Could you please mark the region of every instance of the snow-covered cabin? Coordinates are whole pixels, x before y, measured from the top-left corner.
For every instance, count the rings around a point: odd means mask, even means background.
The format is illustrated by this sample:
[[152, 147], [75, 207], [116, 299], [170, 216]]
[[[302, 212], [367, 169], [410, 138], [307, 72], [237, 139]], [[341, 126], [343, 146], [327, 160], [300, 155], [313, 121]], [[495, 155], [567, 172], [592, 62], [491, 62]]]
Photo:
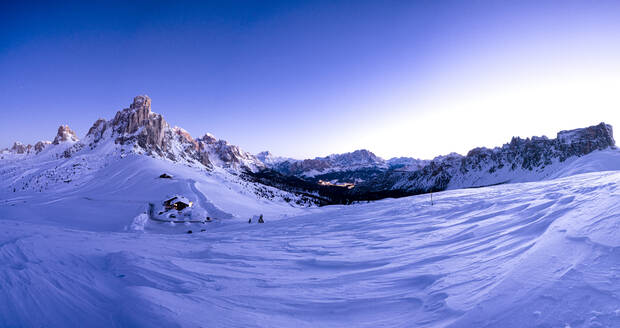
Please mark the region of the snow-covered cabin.
[[186, 197], [178, 195], [175, 196], [163, 202], [163, 204], [166, 210], [174, 209], [178, 210], [182, 210], [185, 208], [193, 206], [193, 202], [189, 201]]

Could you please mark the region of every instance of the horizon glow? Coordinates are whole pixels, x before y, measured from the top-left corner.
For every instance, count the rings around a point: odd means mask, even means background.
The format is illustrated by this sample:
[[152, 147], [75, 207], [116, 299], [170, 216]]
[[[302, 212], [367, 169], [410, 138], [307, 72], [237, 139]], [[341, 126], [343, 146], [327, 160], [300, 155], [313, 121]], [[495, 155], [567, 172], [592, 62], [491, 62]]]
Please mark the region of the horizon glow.
[[461, 3], [355, 2], [327, 3], [274, 2], [269, 4], [248, 1], [235, 5], [217, 1], [199, 5], [178, 5], [155, 3], [110, 3], [104, 8], [78, 3], [59, 6], [0, 4], [0, 107], [5, 117], [0, 124], [0, 148], [10, 147], [15, 140], [27, 143], [52, 139], [60, 124], [67, 124], [82, 138], [97, 118], [111, 119], [118, 110], [128, 107], [135, 95], [146, 94], [152, 98], [152, 111], [162, 114], [171, 126], [181, 126], [196, 138], [209, 132], [254, 154], [267, 149], [277, 156], [307, 158], [367, 149], [386, 159], [401, 156], [429, 159], [452, 152], [464, 154], [472, 148], [501, 146], [514, 136], [527, 137], [545, 135], [554, 139], [557, 132], [605, 122], [620, 129], [620, 4], [612, 1], [591, 3], [577, 2]]

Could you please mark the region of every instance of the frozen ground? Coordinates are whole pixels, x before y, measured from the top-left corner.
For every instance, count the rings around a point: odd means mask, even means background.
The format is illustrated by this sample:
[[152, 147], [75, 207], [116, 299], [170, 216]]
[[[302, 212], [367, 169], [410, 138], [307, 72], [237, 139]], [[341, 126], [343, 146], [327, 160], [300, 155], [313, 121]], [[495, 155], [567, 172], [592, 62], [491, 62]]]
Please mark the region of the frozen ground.
[[[55, 203], [47, 193], [37, 197], [4, 192], [0, 207], [0, 327], [29, 326], [95, 327], [126, 326], [249, 327], [620, 327], [620, 171], [608, 171], [583, 174], [554, 180], [442, 192], [434, 195], [434, 206], [427, 195], [346, 206], [291, 210], [287, 219], [273, 220], [266, 214], [267, 224], [249, 224], [241, 217], [204, 225], [206, 232], [187, 234], [177, 232], [203, 225], [171, 227], [149, 221], [143, 233], [123, 230], [143, 208], [143, 203], [124, 204], [112, 211], [113, 203], [89, 200], [68, 193]], [[46, 209], [52, 213], [71, 212], [71, 204], [80, 208], [104, 202], [80, 217], [62, 218], [44, 214]], [[126, 191], [113, 196], [129, 201], [135, 196]], [[94, 222], [105, 217], [106, 209], [113, 213], [109, 223]], [[208, 184], [195, 184], [208, 195]], [[163, 181], [183, 188], [185, 182]]]

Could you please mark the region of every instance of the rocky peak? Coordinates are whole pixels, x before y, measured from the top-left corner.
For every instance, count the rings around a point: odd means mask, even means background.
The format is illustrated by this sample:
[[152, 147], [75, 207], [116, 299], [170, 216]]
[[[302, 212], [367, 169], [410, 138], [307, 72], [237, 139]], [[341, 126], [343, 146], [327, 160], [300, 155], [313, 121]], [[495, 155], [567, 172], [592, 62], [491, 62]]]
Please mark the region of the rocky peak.
[[104, 132], [106, 131], [107, 126], [107, 122], [105, 119], [99, 118], [93, 125], [89, 130], [86, 137], [90, 137], [92, 142], [96, 143], [100, 141], [103, 137]]
[[373, 153], [365, 149], [360, 149], [352, 152], [341, 154], [331, 155], [326, 158], [331, 161], [333, 165], [345, 165], [343, 166], [352, 165], [381, 165], [384, 161]]
[[256, 157], [262, 160], [264, 158], [274, 157], [273, 156], [273, 154], [269, 151], [261, 151], [263, 152], [259, 152], [256, 156], [258, 156]]
[[172, 133], [168, 124], [161, 115], [151, 112], [151, 99], [145, 95], [135, 97], [130, 107], [122, 110], [117, 113], [111, 123], [114, 132], [117, 136], [115, 143], [126, 144], [135, 142], [149, 153], [154, 152], [162, 156], [166, 155]]
[[18, 141], [17, 140], [9, 150], [13, 153], [18, 154], [22, 154], [29, 153], [32, 148], [32, 145], [28, 144], [29, 145], [25, 145]]
[[182, 128], [174, 126], [173, 130], [174, 132], [177, 136], [182, 144], [189, 145], [195, 150], [198, 151], [199, 147], [198, 143], [187, 131]]
[[59, 143], [68, 141], [72, 142], [76, 142], [79, 141], [74, 131], [70, 129], [68, 125], [61, 125], [58, 129], [57, 134], [53, 142], [52, 142], [54, 145], [58, 145]]
[[40, 152], [48, 146], [52, 144], [52, 142], [48, 141], [38, 141], [34, 146], [35, 152], [38, 153]]
[[210, 133], [206, 133], [203, 137], [198, 140], [202, 141], [207, 144], [213, 144], [217, 142], [217, 138], [211, 134]]
[[550, 139], [546, 137], [535, 137], [523, 139], [518, 137], [513, 137], [510, 143], [491, 149], [483, 147], [471, 149], [465, 157], [458, 154], [452, 154], [437, 157], [420, 169], [402, 176], [398, 173], [390, 173], [386, 176], [382, 177], [383, 181], [372, 181], [368, 185], [391, 184], [391, 189], [399, 189], [416, 192], [443, 190], [451, 186], [455, 188], [472, 187], [506, 182], [512, 179], [522, 179], [539, 174], [549, 166], [563, 162], [569, 158], [582, 156], [597, 150], [601, 150], [615, 146], [611, 125], [603, 123], [594, 126], [566, 131], [560, 131], [555, 139]]
[[611, 125], [601, 122], [600, 124], [593, 126], [571, 130], [560, 131], [557, 135], [557, 139], [560, 143], [567, 144], [580, 144], [589, 145], [597, 149], [600, 149], [615, 145], [615, 141], [613, 137], [613, 129]]
[[134, 96], [133, 102], [130, 106], [130, 109], [138, 111], [145, 111], [147, 114], [151, 112], [151, 98], [146, 95], [140, 95], [135, 97]]
[[266, 165], [266, 166], [270, 167], [278, 163], [285, 161], [289, 159], [274, 156], [270, 151], [264, 151], [257, 154], [256, 153], [256, 158]]
[[149, 124], [149, 119], [151, 115], [151, 99], [145, 95], [135, 97], [130, 107], [118, 112], [112, 122], [116, 132], [120, 134], [134, 134], [139, 128]]
[[200, 153], [208, 154], [215, 165], [228, 169], [243, 169], [251, 171], [256, 171], [265, 168], [265, 165], [253, 155], [240, 149], [238, 146], [229, 144], [226, 140], [219, 139], [207, 132], [202, 138], [195, 139], [198, 144], [198, 149]]

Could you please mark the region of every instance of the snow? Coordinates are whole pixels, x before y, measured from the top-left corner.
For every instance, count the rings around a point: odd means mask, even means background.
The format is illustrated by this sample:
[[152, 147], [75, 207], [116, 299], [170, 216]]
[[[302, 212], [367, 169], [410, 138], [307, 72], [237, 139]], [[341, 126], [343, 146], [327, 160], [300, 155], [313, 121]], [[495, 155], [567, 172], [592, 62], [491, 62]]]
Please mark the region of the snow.
[[[277, 193], [271, 200], [255, 195], [255, 187], [217, 167], [212, 173], [188, 165], [132, 154], [124, 155], [112, 144], [90, 153], [78, 152], [61, 163], [52, 147], [46, 160], [2, 160], [0, 174], [0, 327], [78, 326], [287, 327], [620, 327], [620, 239], [620, 169], [617, 151], [602, 151], [571, 160], [540, 181], [499, 185], [474, 189], [457, 189], [433, 194], [434, 206], [427, 195], [342, 206], [307, 208], [290, 206]], [[183, 195], [217, 220], [210, 223], [162, 223], [148, 219], [148, 203], [157, 204], [174, 194]], [[247, 218], [264, 213], [265, 224], [247, 224]], [[174, 175], [174, 179], [157, 179], [163, 171]], [[28, 186], [13, 193], [12, 185], [24, 186]]]
[[147, 223], [148, 223], [149, 217], [146, 213], [140, 213], [139, 215], [134, 218], [132, 223], [130, 227], [130, 230], [137, 231], [144, 231], [144, 229]]

